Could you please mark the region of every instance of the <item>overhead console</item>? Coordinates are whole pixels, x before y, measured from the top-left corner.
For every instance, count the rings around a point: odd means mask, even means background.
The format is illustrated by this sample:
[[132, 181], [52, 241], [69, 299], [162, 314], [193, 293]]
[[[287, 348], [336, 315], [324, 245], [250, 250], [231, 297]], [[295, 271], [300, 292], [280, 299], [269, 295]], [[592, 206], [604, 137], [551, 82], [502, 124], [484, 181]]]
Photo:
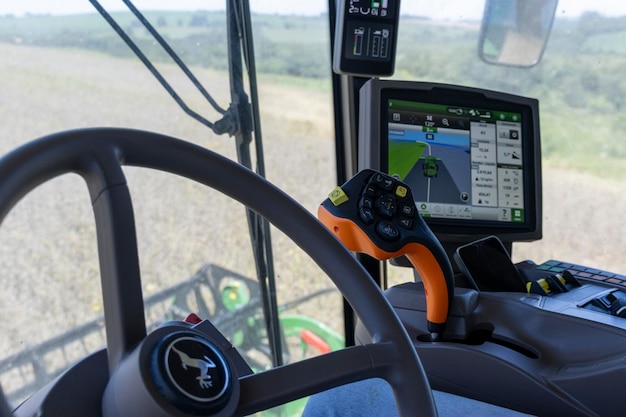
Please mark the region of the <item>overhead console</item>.
[[370, 168], [380, 170], [406, 183], [412, 188], [418, 210], [428, 225], [444, 244], [452, 242], [468, 242], [487, 235], [495, 235], [505, 242], [537, 240], [542, 236], [542, 216], [539, 114], [537, 100], [502, 93], [452, 85], [372, 79], [363, 86], [360, 93], [359, 142], [359, 169]]

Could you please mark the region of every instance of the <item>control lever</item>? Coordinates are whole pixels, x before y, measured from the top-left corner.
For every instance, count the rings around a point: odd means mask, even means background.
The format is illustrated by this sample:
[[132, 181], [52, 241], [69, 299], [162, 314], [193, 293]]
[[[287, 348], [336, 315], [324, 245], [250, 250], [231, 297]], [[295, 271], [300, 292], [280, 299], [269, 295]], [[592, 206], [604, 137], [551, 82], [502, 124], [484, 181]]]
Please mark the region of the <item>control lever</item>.
[[592, 300], [591, 303], [593, 305], [605, 312], [611, 315], [623, 318], [626, 318], [626, 307], [618, 297], [613, 293], [608, 293], [608, 294], [598, 297]]
[[360, 172], [341, 186], [336, 187], [318, 209], [318, 217], [343, 243], [349, 250], [367, 254], [379, 260], [386, 260], [405, 255], [422, 278], [426, 295], [428, 329], [432, 334], [432, 339], [436, 340], [444, 330], [453, 295], [454, 279], [452, 267], [443, 247], [418, 213], [411, 190], [406, 184], [383, 173], [368, 169]]

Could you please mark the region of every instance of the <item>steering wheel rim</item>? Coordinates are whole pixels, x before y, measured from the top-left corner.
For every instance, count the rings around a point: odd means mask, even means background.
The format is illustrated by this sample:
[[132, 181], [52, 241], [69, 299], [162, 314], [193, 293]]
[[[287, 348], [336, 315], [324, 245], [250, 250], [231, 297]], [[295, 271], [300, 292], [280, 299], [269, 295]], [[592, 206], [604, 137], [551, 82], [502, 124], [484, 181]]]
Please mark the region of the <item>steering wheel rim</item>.
[[245, 377], [240, 378], [241, 394], [235, 415], [255, 412], [346, 383], [373, 377], [381, 377], [390, 384], [394, 393], [400, 416], [416, 415], [416, 409], [424, 416], [436, 416], [436, 409], [426, 375], [411, 340], [388, 302], [363, 268], [352, 255], [318, 220], [296, 202], [263, 178], [238, 164], [207, 149], [161, 134], [128, 129], [96, 128], [63, 132], [44, 137], [15, 150], [0, 160], [0, 222], [23, 196], [42, 183], [59, 175], [72, 172], [81, 175], [87, 183], [93, 206], [96, 224], [107, 337], [107, 353], [111, 375], [146, 337], [136, 232], [132, 205], [122, 166], [132, 166], [155, 169], [188, 178], [225, 194], [254, 210], [280, 229], [305, 251], [332, 280], [350, 304], [372, 336], [373, 344], [353, 347]]

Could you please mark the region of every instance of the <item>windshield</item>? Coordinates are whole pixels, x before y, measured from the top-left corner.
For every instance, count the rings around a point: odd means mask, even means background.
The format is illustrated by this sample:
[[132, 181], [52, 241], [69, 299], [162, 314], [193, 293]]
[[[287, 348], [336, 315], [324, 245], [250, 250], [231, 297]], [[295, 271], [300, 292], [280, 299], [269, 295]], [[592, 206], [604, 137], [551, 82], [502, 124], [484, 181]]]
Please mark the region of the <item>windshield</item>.
[[[622, 137], [626, 129], [626, 45], [626, 7], [613, 1], [561, 1], [542, 62], [529, 69], [489, 65], [477, 54], [483, 1], [443, 1], [433, 5], [403, 1], [394, 79], [449, 83], [483, 88], [537, 98], [540, 103], [543, 166], [544, 238], [537, 242], [515, 243], [512, 253], [515, 261], [559, 259], [626, 274], [624, 208], [626, 204], [626, 142]], [[238, 161], [238, 144], [233, 136], [217, 134], [184, 111], [87, 0], [54, 4], [34, 1], [4, 1], [0, 6], [0, 155], [35, 138], [63, 130], [99, 126], [127, 127], [165, 133], [200, 145]], [[42, 186], [19, 202], [0, 227], [2, 284], [0, 295], [3, 317], [0, 357], [0, 382], [14, 404], [20, 401], [75, 360], [103, 346], [102, 307], [94, 224], [86, 188], [79, 177], [65, 175]], [[151, 327], [171, 319], [181, 319], [190, 311], [212, 318], [255, 304], [238, 326], [223, 322], [257, 368], [273, 367], [260, 293], [258, 266], [244, 208], [216, 192], [173, 176], [133, 168], [125, 170], [133, 194], [147, 319]], [[260, 129], [254, 132], [256, 142], [262, 138], [262, 153], [251, 144], [252, 170], [263, 164], [267, 178], [313, 212], [337, 183], [328, 12], [327, 1], [291, 2], [251, 1]], [[160, 2], [146, 0], [135, 4], [183, 60], [222, 110], [211, 105], [121, 2], [101, 2], [189, 107], [211, 123], [222, 119], [231, 102], [226, 11], [222, 2]], [[272, 227], [270, 231], [276, 288], [272, 295], [280, 311], [285, 337], [295, 335], [285, 346], [284, 361], [325, 351], [343, 344], [342, 299], [330, 282], [303, 252]], [[391, 268], [392, 280], [406, 280], [407, 269]], [[247, 72], [243, 77], [247, 97], [253, 96]]]

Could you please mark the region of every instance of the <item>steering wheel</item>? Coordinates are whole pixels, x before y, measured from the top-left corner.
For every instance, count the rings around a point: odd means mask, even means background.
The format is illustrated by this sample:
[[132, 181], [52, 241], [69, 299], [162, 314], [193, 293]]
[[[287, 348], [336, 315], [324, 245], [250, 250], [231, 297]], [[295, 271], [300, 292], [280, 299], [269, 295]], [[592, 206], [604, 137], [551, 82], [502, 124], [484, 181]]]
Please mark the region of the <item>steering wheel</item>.
[[[76, 173], [83, 177], [89, 189], [95, 217], [107, 340], [107, 348], [86, 358], [18, 408], [16, 415], [35, 415], [31, 410], [40, 410], [43, 417], [74, 415], [93, 416], [165, 416], [210, 415], [223, 417], [246, 415], [344, 384], [372, 377], [385, 378], [394, 392], [400, 416], [433, 416], [437, 414], [429, 384], [412, 342], [389, 304], [368, 274], [345, 247], [305, 209], [266, 180], [238, 164], [204, 148], [160, 134], [126, 129], [97, 128], [63, 132], [36, 140], [8, 154], [0, 160], [0, 222], [23, 196], [43, 182], [65, 173]], [[130, 195], [122, 169], [124, 165], [150, 168], [179, 175], [213, 188], [237, 200], [266, 218], [302, 248], [332, 280], [348, 301], [372, 336], [372, 344], [351, 347], [295, 363], [253, 374], [237, 354], [233, 346], [206, 321], [193, 326], [182, 322], [163, 326], [150, 334], [146, 334], [134, 217]]]

